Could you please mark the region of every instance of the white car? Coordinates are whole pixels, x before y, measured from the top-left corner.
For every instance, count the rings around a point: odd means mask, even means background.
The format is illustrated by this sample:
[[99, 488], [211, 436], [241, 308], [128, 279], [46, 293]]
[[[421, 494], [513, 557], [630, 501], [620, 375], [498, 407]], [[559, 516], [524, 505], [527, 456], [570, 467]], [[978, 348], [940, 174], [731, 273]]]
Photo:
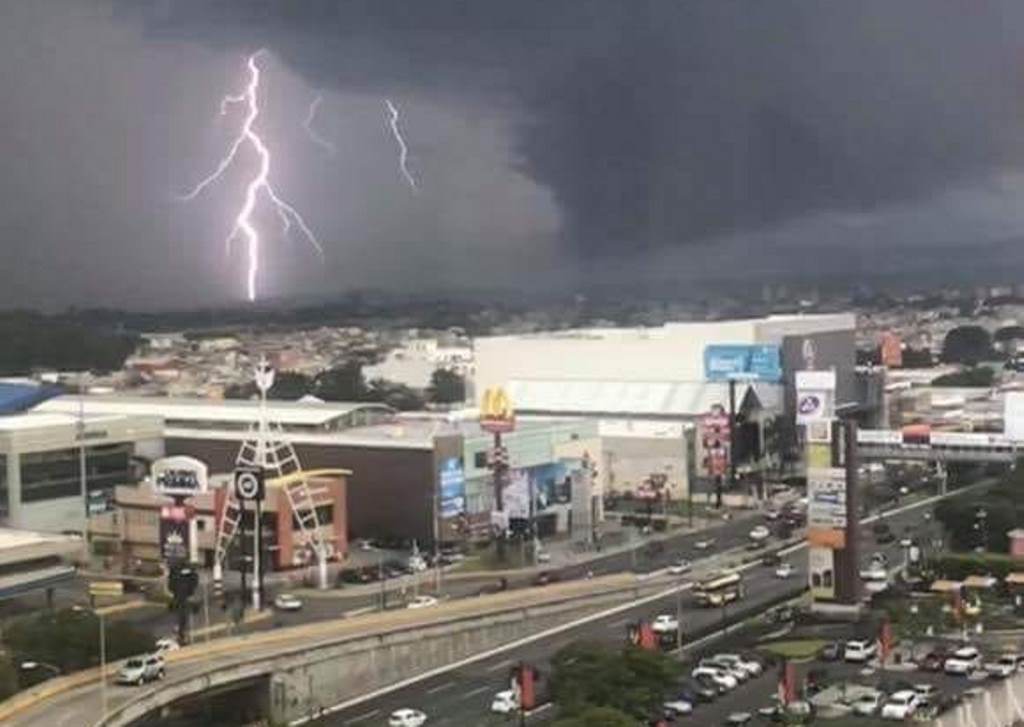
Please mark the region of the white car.
[[854, 713], [860, 716], [871, 716], [877, 713], [882, 705], [884, 694], [880, 692], [872, 692], [863, 694], [853, 702], [852, 707]]
[[402, 708], [391, 713], [388, 723], [389, 727], [420, 727], [425, 724], [427, 718], [425, 713], [418, 710], [407, 708]]
[[537, 550], [536, 553], [536, 562], [541, 564], [550, 563], [551, 559], [550, 553], [544, 550]]
[[749, 532], [749, 538], [754, 541], [762, 541], [768, 539], [770, 536], [770, 531], [765, 525], [758, 525]]
[[666, 614], [661, 614], [654, 619], [651, 625], [651, 629], [656, 633], [672, 633], [677, 631], [679, 627], [679, 620], [674, 616]]
[[913, 544], [913, 540], [909, 537], [905, 537], [899, 540], [899, 546], [905, 549], [910, 548]]
[[715, 685], [730, 690], [735, 688], [738, 684], [738, 680], [733, 676], [721, 668], [716, 668], [708, 666], [699, 666], [691, 672], [691, 677], [695, 679], [702, 678], [710, 679]]
[[699, 540], [694, 543], [694, 549], [703, 551], [710, 549], [715, 543], [715, 538], [707, 538], [705, 539]]
[[303, 603], [300, 599], [292, 594], [285, 593], [277, 596], [274, 601], [274, 607], [279, 610], [291, 612], [301, 610]]
[[118, 672], [115, 680], [117, 684], [140, 686], [148, 682], [164, 678], [164, 662], [162, 657], [156, 653], [142, 656], [130, 658], [122, 666]]
[[665, 710], [676, 715], [685, 715], [693, 713], [693, 706], [690, 702], [680, 699], [663, 702], [663, 706]]
[[795, 573], [794, 567], [789, 562], [783, 562], [775, 569], [775, 577], [782, 579], [787, 579]]
[[888, 580], [888, 572], [884, 567], [873, 562], [868, 568], [862, 569], [859, 573], [861, 579], [866, 582], [883, 582]]
[[179, 643], [174, 638], [168, 637], [163, 637], [165, 638], [158, 639], [155, 644], [155, 654], [164, 655], [167, 653], [178, 650], [180, 647]]
[[736, 680], [738, 684], [745, 682], [752, 677], [751, 673], [737, 665], [734, 665], [725, 661], [720, 660], [716, 657], [706, 659], [702, 659], [697, 665], [700, 666], [720, 669], [723, 673], [732, 677]]
[[684, 558], [677, 561], [668, 567], [668, 573], [672, 575], [682, 575], [690, 571], [692, 567], [691, 562], [687, 559]]
[[872, 640], [852, 640], [846, 642], [843, 655], [844, 660], [848, 662], [861, 663], [867, 662], [875, 657], [877, 653], [877, 644]]
[[978, 669], [982, 667], [981, 653], [973, 646], [968, 645], [957, 649], [951, 656], [946, 659], [943, 668], [946, 674], [953, 675], [969, 675]]
[[984, 664], [984, 670], [990, 676], [998, 678], [1005, 678], [1014, 674], [1018, 669], [1018, 658], [1011, 655], [1005, 655], [995, 661]]
[[414, 555], [409, 558], [407, 562], [408, 568], [415, 573], [426, 571], [428, 567], [426, 561], [422, 556]]
[[420, 609], [435, 606], [438, 604], [438, 600], [431, 596], [424, 596], [426, 595], [416, 597], [409, 602], [407, 608], [412, 609]]
[[519, 703], [516, 694], [513, 690], [505, 690], [497, 693], [493, 699], [490, 708], [492, 712], [502, 714], [512, 714], [519, 710]]
[[881, 710], [881, 715], [882, 719], [904, 720], [913, 715], [917, 708], [919, 703], [919, 696], [914, 690], [902, 690], [892, 694], [886, 701]]
[[758, 676], [762, 673], [763, 669], [762, 665], [757, 660], [746, 658], [736, 654], [718, 654], [713, 657], [713, 661], [719, 663], [724, 664], [733, 669], [737, 669], [741, 670], [750, 676]]

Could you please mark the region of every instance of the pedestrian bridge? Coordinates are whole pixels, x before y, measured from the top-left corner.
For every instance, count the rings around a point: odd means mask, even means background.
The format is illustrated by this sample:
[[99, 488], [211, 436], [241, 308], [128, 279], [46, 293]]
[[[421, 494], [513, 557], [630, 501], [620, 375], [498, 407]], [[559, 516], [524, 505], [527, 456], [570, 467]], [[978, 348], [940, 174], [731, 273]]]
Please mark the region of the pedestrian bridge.
[[911, 460], [943, 462], [990, 463], [996, 462], [1013, 463], [1024, 451], [1022, 445], [1000, 433], [932, 432], [916, 430], [903, 430], [860, 429], [857, 434], [859, 455], [863, 460]]

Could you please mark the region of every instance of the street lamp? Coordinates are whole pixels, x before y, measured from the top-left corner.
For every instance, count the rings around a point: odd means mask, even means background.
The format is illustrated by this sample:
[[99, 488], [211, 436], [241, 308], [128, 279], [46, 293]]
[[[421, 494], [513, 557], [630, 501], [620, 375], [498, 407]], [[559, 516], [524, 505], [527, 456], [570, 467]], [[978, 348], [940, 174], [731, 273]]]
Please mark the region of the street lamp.
[[91, 609], [76, 604], [72, 606], [72, 611], [79, 613], [91, 613], [97, 617], [99, 622], [100, 652], [100, 678], [102, 709], [102, 716], [105, 721], [108, 709], [106, 677], [106, 657], [105, 634], [105, 624], [103, 615], [101, 612]]
[[29, 661], [23, 661], [19, 666], [22, 671], [31, 672], [40, 669], [45, 669], [51, 671], [54, 676], [58, 676], [62, 674], [62, 670], [56, 666], [45, 662], [28, 660]]

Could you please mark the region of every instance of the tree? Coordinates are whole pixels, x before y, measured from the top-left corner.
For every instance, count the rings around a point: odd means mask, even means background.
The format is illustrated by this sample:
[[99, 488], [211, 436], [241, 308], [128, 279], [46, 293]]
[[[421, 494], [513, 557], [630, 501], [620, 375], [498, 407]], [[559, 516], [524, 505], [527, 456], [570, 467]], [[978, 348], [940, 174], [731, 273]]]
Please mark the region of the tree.
[[339, 401], [352, 402], [365, 400], [368, 392], [366, 383], [360, 363], [354, 362], [348, 362], [341, 366], [326, 370], [317, 375], [313, 387], [315, 395], [326, 401]]
[[[268, 390], [267, 398], [271, 400], [296, 401], [312, 391], [314, 386], [314, 381], [302, 373], [291, 371], [275, 372], [274, 385]], [[241, 384], [232, 384], [225, 388], [223, 396], [227, 399], [252, 399], [258, 397], [258, 390], [254, 382], [246, 382]]]
[[427, 392], [429, 400], [435, 403], [445, 404], [450, 403], [459, 403], [465, 401], [466, 395], [464, 378], [457, 373], [446, 369], [438, 369], [433, 372]]
[[576, 716], [556, 720], [551, 727], [632, 727], [636, 726], [636, 720], [620, 710], [609, 707], [589, 707]]
[[137, 339], [131, 336], [83, 324], [73, 319], [21, 311], [0, 314], [0, 339], [5, 343], [0, 348], [0, 374], [25, 374], [39, 368], [49, 368], [63, 370], [83, 370], [108, 371], [120, 369], [126, 358], [136, 347]]
[[402, 411], [409, 411], [422, 409], [425, 405], [423, 397], [417, 392], [406, 385], [382, 379], [376, 379], [371, 381], [363, 400], [385, 403], [393, 408]]
[[981, 361], [993, 357], [991, 336], [983, 327], [972, 325], [955, 327], [947, 333], [943, 343], [942, 360], [947, 363], [962, 363], [973, 366]]
[[679, 665], [664, 653], [628, 647], [622, 650], [616, 650], [600, 644], [576, 642], [559, 651], [552, 659], [551, 693], [563, 716], [577, 718], [592, 707], [609, 707], [635, 718], [643, 718], [660, 704], [663, 693], [674, 684], [679, 672]]
[[[47, 611], [16, 621], [5, 629], [4, 641], [16, 664], [25, 661], [38, 661], [54, 665], [67, 672], [83, 669], [98, 664], [100, 653], [98, 617], [91, 612], [64, 609], [52, 612]], [[106, 659], [113, 661], [129, 656], [152, 651], [155, 642], [150, 634], [127, 622], [113, 621], [106, 624]]]
[[987, 367], [973, 367], [960, 371], [940, 376], [932, 380], [931, 385], [938, 387], [991, 387], [995, 379], [995, 372]]

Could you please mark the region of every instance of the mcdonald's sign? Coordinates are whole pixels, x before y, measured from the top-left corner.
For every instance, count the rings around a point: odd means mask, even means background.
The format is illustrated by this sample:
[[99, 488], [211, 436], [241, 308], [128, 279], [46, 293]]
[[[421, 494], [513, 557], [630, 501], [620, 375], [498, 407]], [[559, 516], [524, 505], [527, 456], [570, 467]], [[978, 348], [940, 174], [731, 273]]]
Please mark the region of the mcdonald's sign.
[[506, 392], [500, 387], [488, 388], [484, 393], [480, 411], [480, 425], [486, 431], [495, 433], [512, 431], [515, 427], [515, 417], [511, 402]]

